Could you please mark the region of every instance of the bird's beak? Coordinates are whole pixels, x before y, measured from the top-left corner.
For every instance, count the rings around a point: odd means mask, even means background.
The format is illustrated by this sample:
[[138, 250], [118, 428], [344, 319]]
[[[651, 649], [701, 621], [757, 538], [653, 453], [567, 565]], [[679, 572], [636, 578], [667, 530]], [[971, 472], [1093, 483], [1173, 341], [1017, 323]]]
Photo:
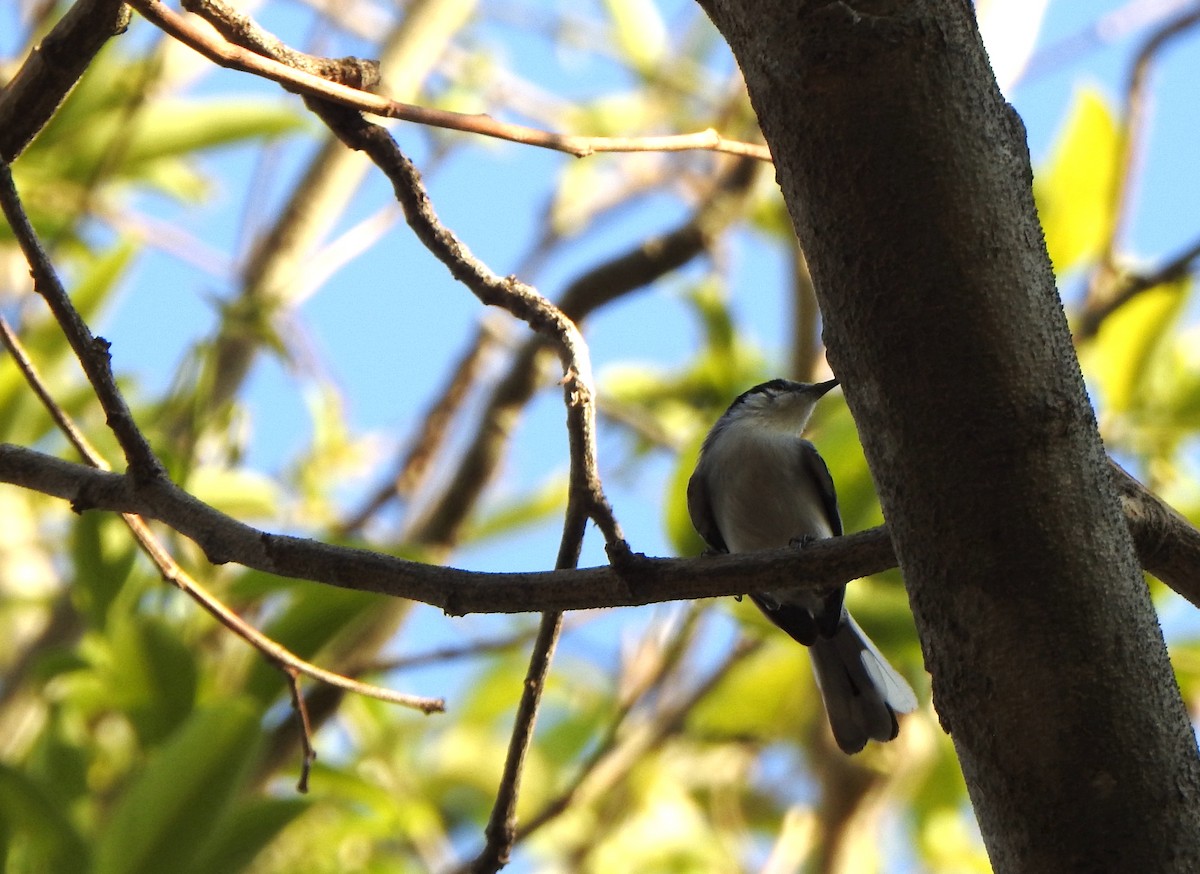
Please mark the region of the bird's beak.
[[839, 381], [835, 378], [822, 383], [820, 383], [815, 385], [818, 397], [822, 396], [835, 387], [839, 385]]

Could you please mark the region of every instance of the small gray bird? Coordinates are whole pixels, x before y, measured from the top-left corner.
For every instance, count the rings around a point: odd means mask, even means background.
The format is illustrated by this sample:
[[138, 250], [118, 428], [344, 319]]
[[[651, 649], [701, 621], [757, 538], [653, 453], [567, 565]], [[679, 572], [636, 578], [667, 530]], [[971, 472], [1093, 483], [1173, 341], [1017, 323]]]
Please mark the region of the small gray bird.
[[[753, 387], [736, 398], [707, 435], [687, 491], [689, 513], [695, 528], [714, 551], [735, 553], [777, 548], [843, 534], [833, 481], [826, 465], [813, 444], [801, 436], [818, 400], [838, 383], [835, 379], [817, 385], [777, 379]], [[918, 702], [909, 684], [891, 667], [843, 606], [845, 587], [823, 596], [801, 589], [749, 593], [752, 600], [772, 622], [810, 649], [814, 671], [836, 741], [845, 753], [859, 752], [869, 739], [888, 742], [898, 734], [896, 714], [914, 711]]]

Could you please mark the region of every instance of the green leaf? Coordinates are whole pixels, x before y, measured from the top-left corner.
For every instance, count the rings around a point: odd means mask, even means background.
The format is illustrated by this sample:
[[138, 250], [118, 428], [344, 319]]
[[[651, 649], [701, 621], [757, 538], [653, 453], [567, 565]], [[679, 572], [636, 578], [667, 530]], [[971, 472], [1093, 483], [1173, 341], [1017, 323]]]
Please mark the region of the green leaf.
[[71, 551], [75, 572], [74, 600], [78, 609], [88, 617], [89, 624], [102, 630], [105, 626], [110, 606], [129, 576], [135, 562], [137, 551], [131, 534], [120, 519], [110, 514], [85, 513], [72, 528]]
[[235, 872], [245, 869], [266, 846], [270, 844], [286, 826], [312, 806], [305, 798], [260, 798], [233, 807], [221, 820], [221, 825], [197, 858], [186, 870], [187, 874], [209, 874], [213, 872]]
[[[688, 715], [688, 727], [704, 736], [731, 737], [787, 738], [799, 736], [801, 723], [816, 716], [820, 700], [808, 664], [807, 652], [772, 626], [763, 633], [771, 635], [760, 649], [741, 661], [722, 678], [714, 689]], [[736, 608], [746, 621], [766, 626], [768, 622], [746, 599]]]
[[705, 433], [700, 431], [685, 450], [679, 453], [668, 485], [664, 508], [664, 526], [668, 539], [675, 554], [681, 556], [693, 556], [702, 554], [708, 547], [693, 526], [687, 506], [687, 486], [698, 457]]
[[123, 616], [111, 633], [111, 661], [105, 672], [111, 703], [127, 714], [144, 743], [154, 743], [171, 734], [194, 708], [198, 680], [198, 671], [194, 654], [179, 638], [177, 631], [156, 616]]
[[1111, 201], [1120, 135], [1118, 124], [1102, 95], [1093, 88], [1081, 90], [1076, 96], [1073, 108], [1059, 135], [1050, 158], [1036, 175], [1034, 191], [1048, 250], [1056, 271], [1062, 274], [1095, 255], [1110, 233], [1113, 219]]
[[229, 804], [245, 770], [255, 754], [259, 730], [255, 711], [244, 699], [224, 702], [194, 713], [167, 744], [153, 753], [146, 765], [120, 799], [109, 822], [98, 830], [95, 874], [150, 874], [186, 870], [213, 836], [216, 822]]
[[217, 98], [204, 100], [174, 99], [157, 102], [138, 118], [138, 136], [131, 143], [125, 159], [133, 166], [164, 157], [185, 156], [198, 151], [232, 144], [247, 140], [272, 138], [302, 129], [305, 125], [305, 116], [291, 104], [273, 100]]
[[53, 800], [52, 796], [30, 778], [6, 764], [0, 762], [0, 861], [5, 872], [54, 872], [58, 874], [70, 874], [87, 871], [90, 854], [89, 847], [64, 814], [63, 808]]
[[83, 182], [93, 179], [100, 168], [107, 169], [112, 175], [154, 184], [156, 168], [163, 163], [192, 156], [199, 151], [249, 140], [273, 137], [298, 129], [304, 122], [296, 110], [277, 103], [252, 100], [198, 100], [164, 99], [149, 103], [132, 115], [116, 111], [88, 118], [86, 130], [77, 131], [30, 157], [32, 163], [43, 162], [58, 169], [58, 177]]

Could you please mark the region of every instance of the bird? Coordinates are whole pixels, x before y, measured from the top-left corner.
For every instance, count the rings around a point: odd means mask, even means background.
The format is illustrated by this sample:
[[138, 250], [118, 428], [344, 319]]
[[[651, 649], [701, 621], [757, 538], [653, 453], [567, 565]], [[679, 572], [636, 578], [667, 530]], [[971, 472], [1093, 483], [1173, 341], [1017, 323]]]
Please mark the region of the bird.
[[[843, 531], [832, 475], [814, 445], [801, 436], [819, 399], [839, 383], [835, 378], [818, 384], [775, 379], [754, 386], [737, 397], [707, 433], [687, 489], [687, 506], [694, 527], [713, 552], [740, 553], [784, 547], [842, 535]], [[868, 740], [890, 741], [899, 733], [897, 714], [915, 711], [918, 702], [910, 685], [889, 663], [854, 620], [844, 605], [845, 585], [824, 595], [802, 587], [749, 593], [750, 598], [769, 620], [809, 649], [816, 679], [835, 741], [846, 754], [863, 750]]]

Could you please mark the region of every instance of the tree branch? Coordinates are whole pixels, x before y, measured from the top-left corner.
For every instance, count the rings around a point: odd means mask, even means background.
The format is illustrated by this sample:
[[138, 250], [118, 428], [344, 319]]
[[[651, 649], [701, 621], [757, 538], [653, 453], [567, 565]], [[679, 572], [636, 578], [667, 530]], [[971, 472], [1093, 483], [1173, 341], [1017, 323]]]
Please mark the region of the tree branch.
[[130, 9], [120, 0], [77, 0], [66, 12], [41, 42], [30, 54], [17, 72], [0, 92], [0, 161], [10, 163], [18, 157], [51, 117], [109, 38], [124, 32], [130, 19]]
[[93, 335], [64, 289], [22, 206], [7, 163], [0, 163], [0, 205], [31, 269], [35, 289], [47, 303], [79, 360], [107, 417], [107, 421], [122, 448], [131, 472], [138, 481], [165, 478], [165, 470], [136, 424], [130, 411], [116, 385], [112, 371], [108, 341]]
[[1141, 293], [1160, 286], [1179, 281], [1192, 272], [1200, 259], [1200, 241], [1195, 241], [1179, 253], [1167, 259], [1164, 264], [1151, 272], [1135, 274], [1111, 272], [1103, 293], [1087, 299], [1076, 320], [1075, 340], [1080, 340], [1095, 336], [1104, 320], [1115, 311]]
[[131, 0], [130, 4], [149, 21], [220, 66], [254, 74], [273, 80], [295, 92], [375, 115], [496, 138], [584, 157], [603, 152], [681, 151], [702, 150], [721, 152], [770, 161], [769, 149], [761, 145], [728, 140], [712, 129], [689, 134], [639, 137], [593, 137], [566, 135], [499, 121], [485, 114], [465, 114], [407, 104], [330, 81], [218, 38], [174, 12], [157, 0]]
[[[160, 521], [197, 544], [215, 565], [230, 562], [281, 576], [419, 601], [459, 616], [471, 613], [516, 613], [644, 605], [659, 602], [736, 595], [786, 586], [804, 586], [820, 592], [897, 566], [886, 526], [811, 544], [800, 551], [788, 549], [738, 555], [679, 559], [636, 556], [619, 566], [563, 571], [482, 573], [408, 561], [380, 553], [265, 532], [238, 521], [201, 502], [167, 479], [135, 488], [127, 476], [101, 471], [10, 444], [0, 444], [0, 481], [70, 501], [77, 511], [98, 510], [134, 513]], [[1196, 606], [1200, 606], [1200, 532], [1126, 473], [1118, 483], [1126, 516], [1145, 568]]]

